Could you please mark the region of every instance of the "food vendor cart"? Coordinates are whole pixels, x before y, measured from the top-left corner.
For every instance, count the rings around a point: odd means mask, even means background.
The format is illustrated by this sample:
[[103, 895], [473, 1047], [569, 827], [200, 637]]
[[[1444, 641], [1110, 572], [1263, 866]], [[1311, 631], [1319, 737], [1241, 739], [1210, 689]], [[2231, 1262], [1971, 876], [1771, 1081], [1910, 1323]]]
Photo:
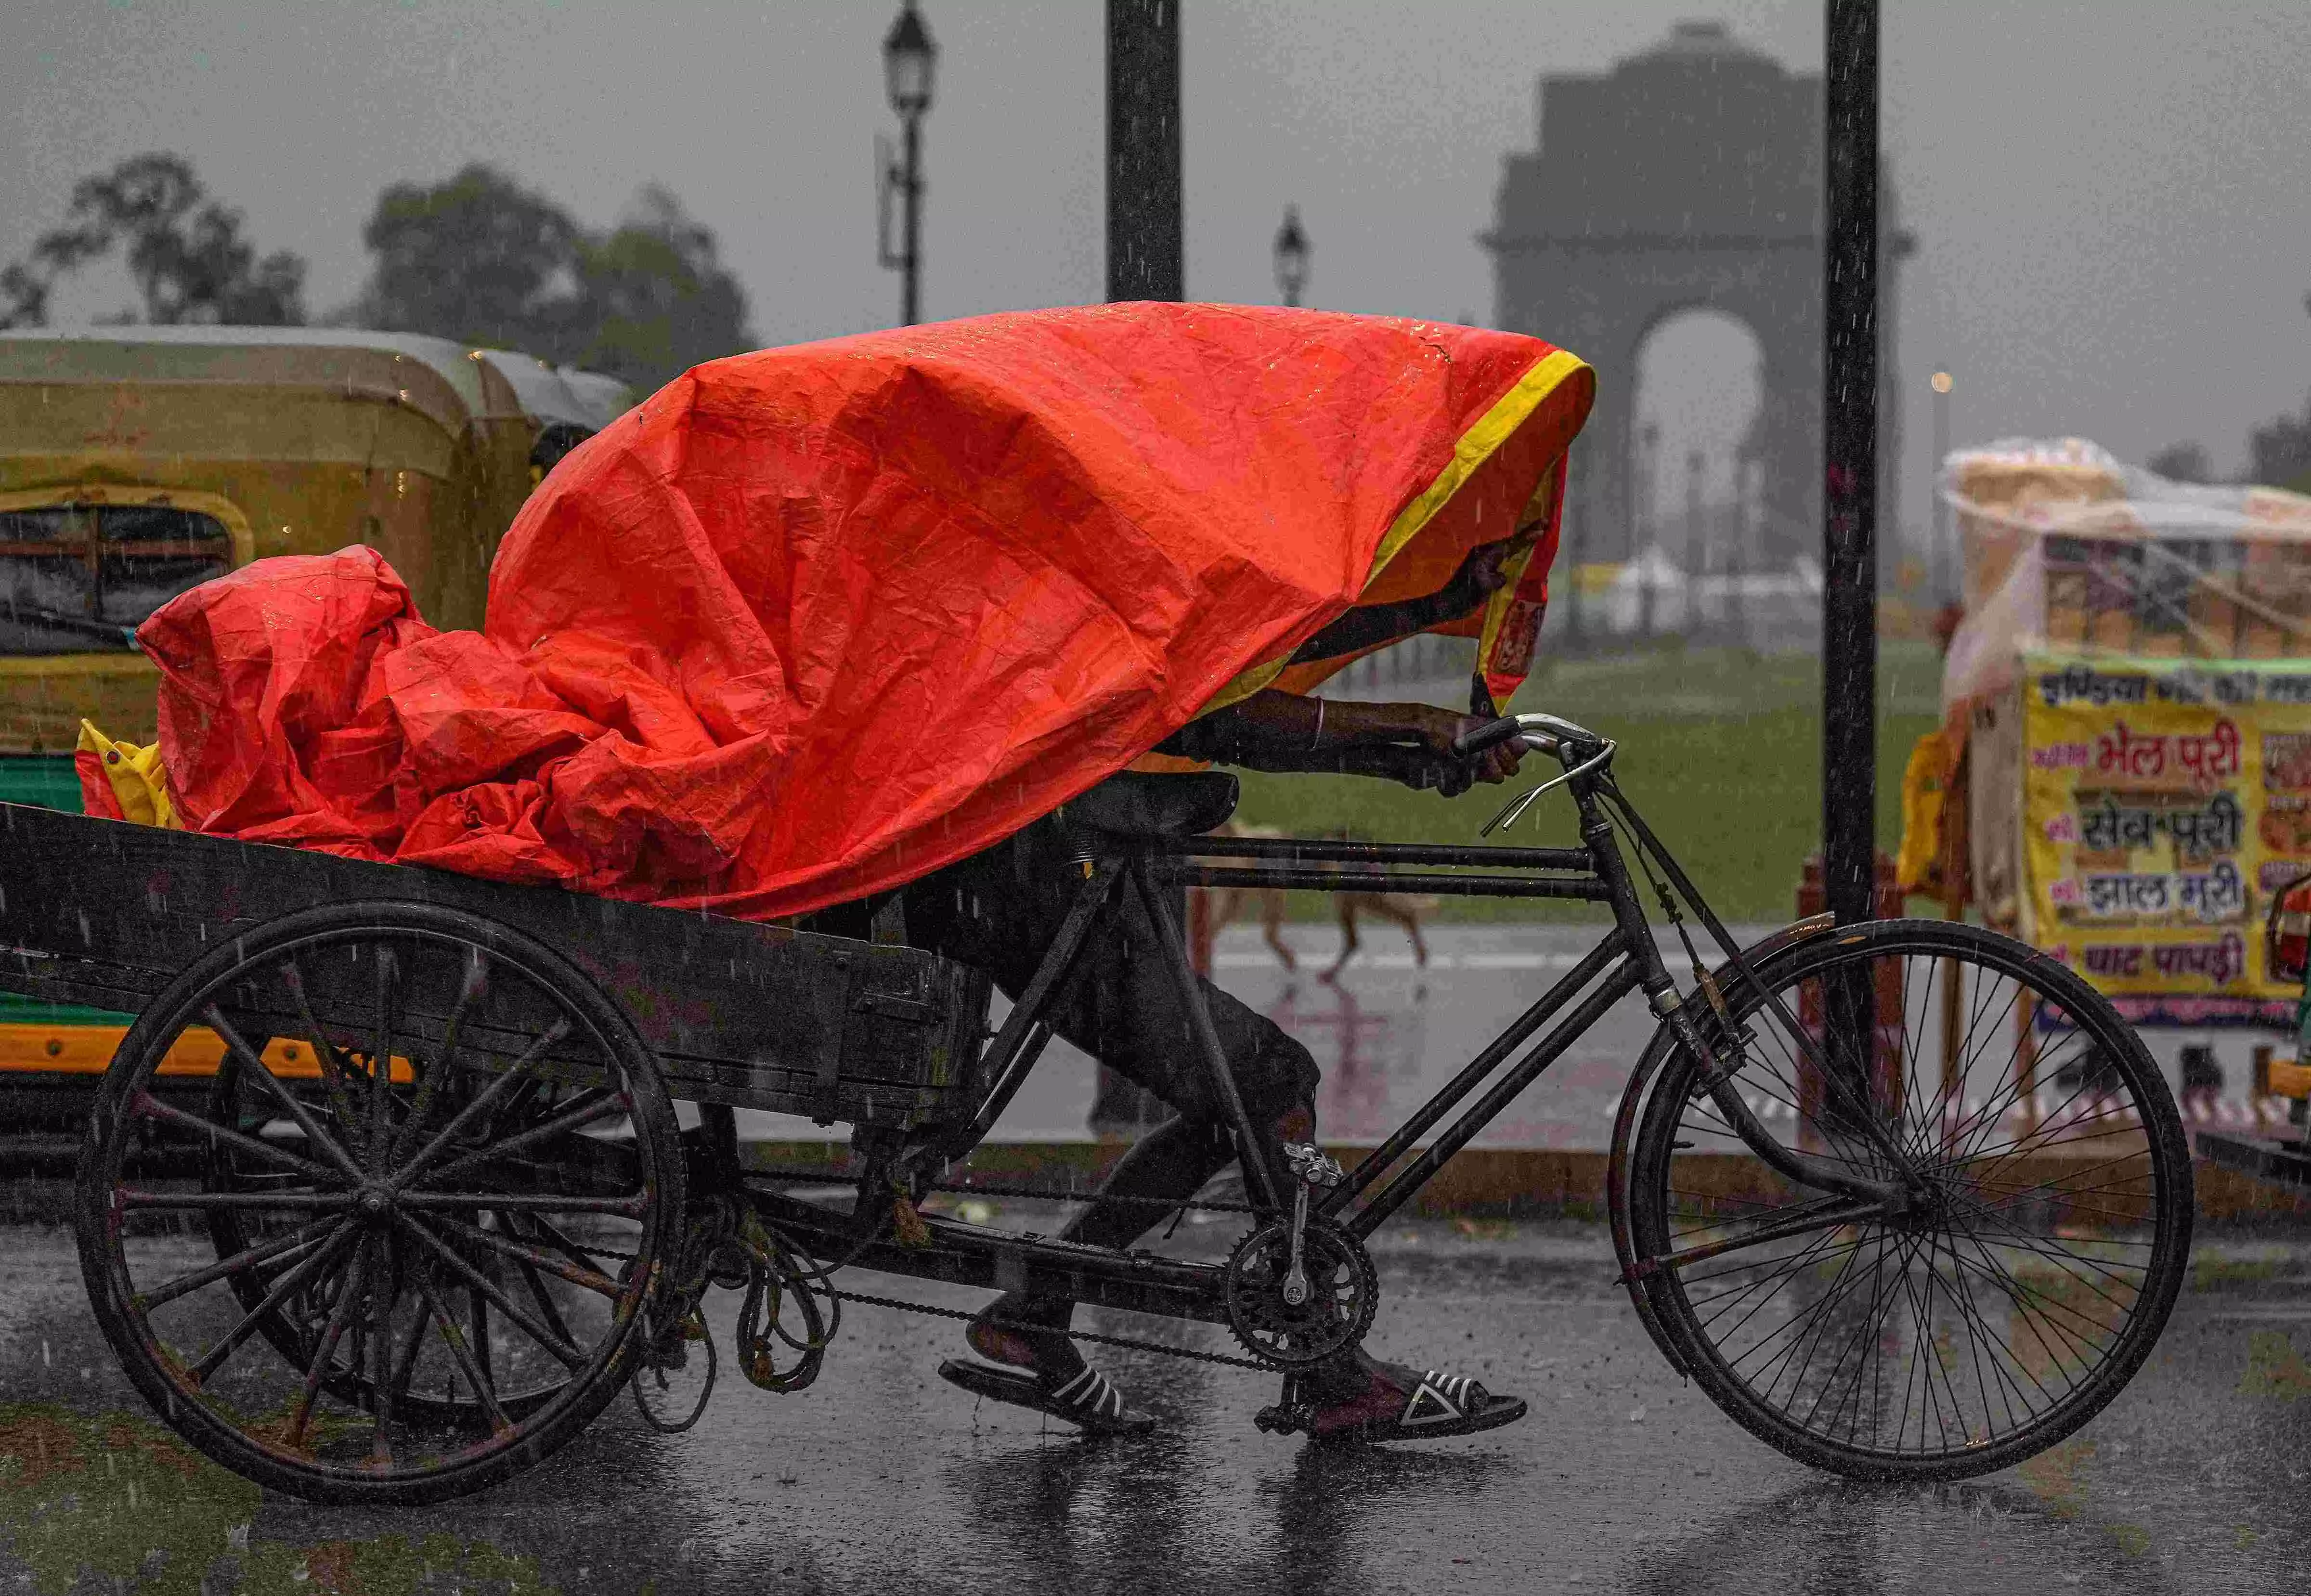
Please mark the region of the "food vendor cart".
[[[1905, 787], [1902, 885], [1939, 895], [1954, 913], [1970, 908], [2078, 970], [2139, 1027], [2262, 1029], [2296, 1034], [2301, 968], [2273, 966], [2263, 930], [2279, 894], [2311, 871], [2311, 498], [2272, 488], [2180, 484], [2122, 463], [2089, 442], [2007, 442], [1949, 457], [1940, 486], [1956, 510], [1964, 559], [1964, 615], [1950, 640], [1943, 688], [1944, 724], [1914, 750]], [[2289, 1043], [2279, 1060], [2258, 1063], [2248, 1121], [2196, 1126], [2201, 1156], [2254, 1174], [2311, 1185], [2302, 1138], [2311, 1077]], [[2091, 1088], [2091, 1082], [2042, 1082], [2049, 1095]]]

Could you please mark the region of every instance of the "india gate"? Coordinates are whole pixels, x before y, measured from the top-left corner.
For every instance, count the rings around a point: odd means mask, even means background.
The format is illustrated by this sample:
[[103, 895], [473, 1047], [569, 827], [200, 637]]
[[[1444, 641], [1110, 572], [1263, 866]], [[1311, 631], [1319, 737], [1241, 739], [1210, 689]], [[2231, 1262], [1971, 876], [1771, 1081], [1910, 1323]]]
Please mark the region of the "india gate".
[[[1632, 554], [1637, 501], [1635, 383], [1640, 349], [1652, 329], [1680, 311], [1706, 308], [1746, 324], [1762, 349], [1761, 412], [1743, 449], [1761, 475], [1757, 555], [1776, 567], [1820, 550], [1821, 510], [1823, 82], [1818, 74], [1800, 74], [1734, 40], [1720, 22], [1679, 22], [1667, 39], [1596, 74], [1545, 75], [1539, 83], [1537, 150], [1505, 156], [1493, 227], [1481, 240], [1496, 262], [1495, 326], [1546, 338], [1576, 352], [1600, 373], [1596, 411], [1575, 450], [1565, 560], [1621, 560]], [[1910, 247], [1896, 221], [1891, 187], [1881, 180], [1879, 478], [1877, 522], [1881, 547], [1894, 547], [1901, 524], [1890, 464], [1900, 459], [1899, 416], [1890, 336], [1899, 261]]]

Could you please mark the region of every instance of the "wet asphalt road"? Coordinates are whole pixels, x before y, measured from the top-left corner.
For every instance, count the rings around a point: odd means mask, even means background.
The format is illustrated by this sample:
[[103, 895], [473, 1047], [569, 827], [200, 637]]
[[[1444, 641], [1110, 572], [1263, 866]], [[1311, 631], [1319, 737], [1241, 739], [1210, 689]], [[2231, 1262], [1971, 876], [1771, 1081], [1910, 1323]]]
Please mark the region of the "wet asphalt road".
[[[51, 1224], [0, 1225], [0, 1592], [825, 1591], [1627, 1591], [1649, 1592], [2299, 1592], [2311, 1586], [2311, 1245], [2230, 1236], [2208, 1246], [2152, 1365], [2082, 1436], [2023, 1468], [1959, 1487], [1854, 1488], [1814, 1474], [1756, 1443], [1666, 1370], [1614, 1285], [1600, 1229], [1440, 1224], [1388, 1231], [1378, 1252], [1386, 1293], [1372, 1343], [1382, 1355], [1468, 1370], [1533, 1402], [1526, 1422], [1489, 1435], [1361, 1453], [1329, 1452], [1252, 1430], [1270, 1382], [1243, 1371], [1110, 1350], [1100, 1360], [1166, 1423], [1154, 1441], [1087, 1444], [1017, 1411], [981, 1405], [931, 1375], [958, 1347], [955, 1323], [854, 1307], [817, 1386], [798, 1396], [767, 1396], [728, 1375], [700, 1426], [678, 1438], [648, 1433], [623, 1400], [572, 1446], [508, 1487], [451, 1506], [390, 1512], [316, 1508], [261, 1494], [176, 1445], [119, 1377], [83, 1303], [70, 1234]], [[1142, 1335], [1161, 1328], [1112, 1315], [1095, 1327]], [[977, 1293], [929, 1288], [925, 1299], [971, 1307]]]

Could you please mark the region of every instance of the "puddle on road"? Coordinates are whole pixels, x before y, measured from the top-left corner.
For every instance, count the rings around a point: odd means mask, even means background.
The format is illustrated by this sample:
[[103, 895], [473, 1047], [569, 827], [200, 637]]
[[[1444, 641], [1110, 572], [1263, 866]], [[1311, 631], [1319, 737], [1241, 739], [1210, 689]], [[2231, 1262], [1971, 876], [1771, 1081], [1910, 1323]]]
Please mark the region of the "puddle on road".
[[440, 1533], [414, 1539], [394, 1534], [301, 1545], [250, 1534], [263, 1496], [258, 1487], [206, 1460], [149, 1420], [119, 1412], [89, 1418], [57, 1404], [0, 1406], [0, 1547], [22, 1565], [42, 1596], [63, 1596], [92, 1577], [139, 1596], [200, 1596], [229, 1591], [246, 1596], [410, 1596], [434, 1591], [535, 1596], [553, 1591], [533, 1559], [507, 1554], [488, 1544]]

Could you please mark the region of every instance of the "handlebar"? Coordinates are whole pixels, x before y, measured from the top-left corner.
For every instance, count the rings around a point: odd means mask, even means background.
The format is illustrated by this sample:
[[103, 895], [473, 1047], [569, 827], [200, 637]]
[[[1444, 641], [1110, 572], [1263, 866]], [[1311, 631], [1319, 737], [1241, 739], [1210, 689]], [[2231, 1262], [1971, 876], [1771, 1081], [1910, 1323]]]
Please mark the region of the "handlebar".
[[1454, 740], [1452, 746], [1452, 752], [1457, 757], [1469, 758], [1504, 743], [1522, 734], [1523, 728], [1517, 717], [1504, 717], [1491, 721]]
[[1452, 747], [1455, 755], [1465, 759], [1520, 737], [1530, 750], [1562, 757], [1584, 757], [1604, 745], [1605, 739], [1580, 726], [1553, 715], [1534, 713], [1496, 719], [1455, 740]]

